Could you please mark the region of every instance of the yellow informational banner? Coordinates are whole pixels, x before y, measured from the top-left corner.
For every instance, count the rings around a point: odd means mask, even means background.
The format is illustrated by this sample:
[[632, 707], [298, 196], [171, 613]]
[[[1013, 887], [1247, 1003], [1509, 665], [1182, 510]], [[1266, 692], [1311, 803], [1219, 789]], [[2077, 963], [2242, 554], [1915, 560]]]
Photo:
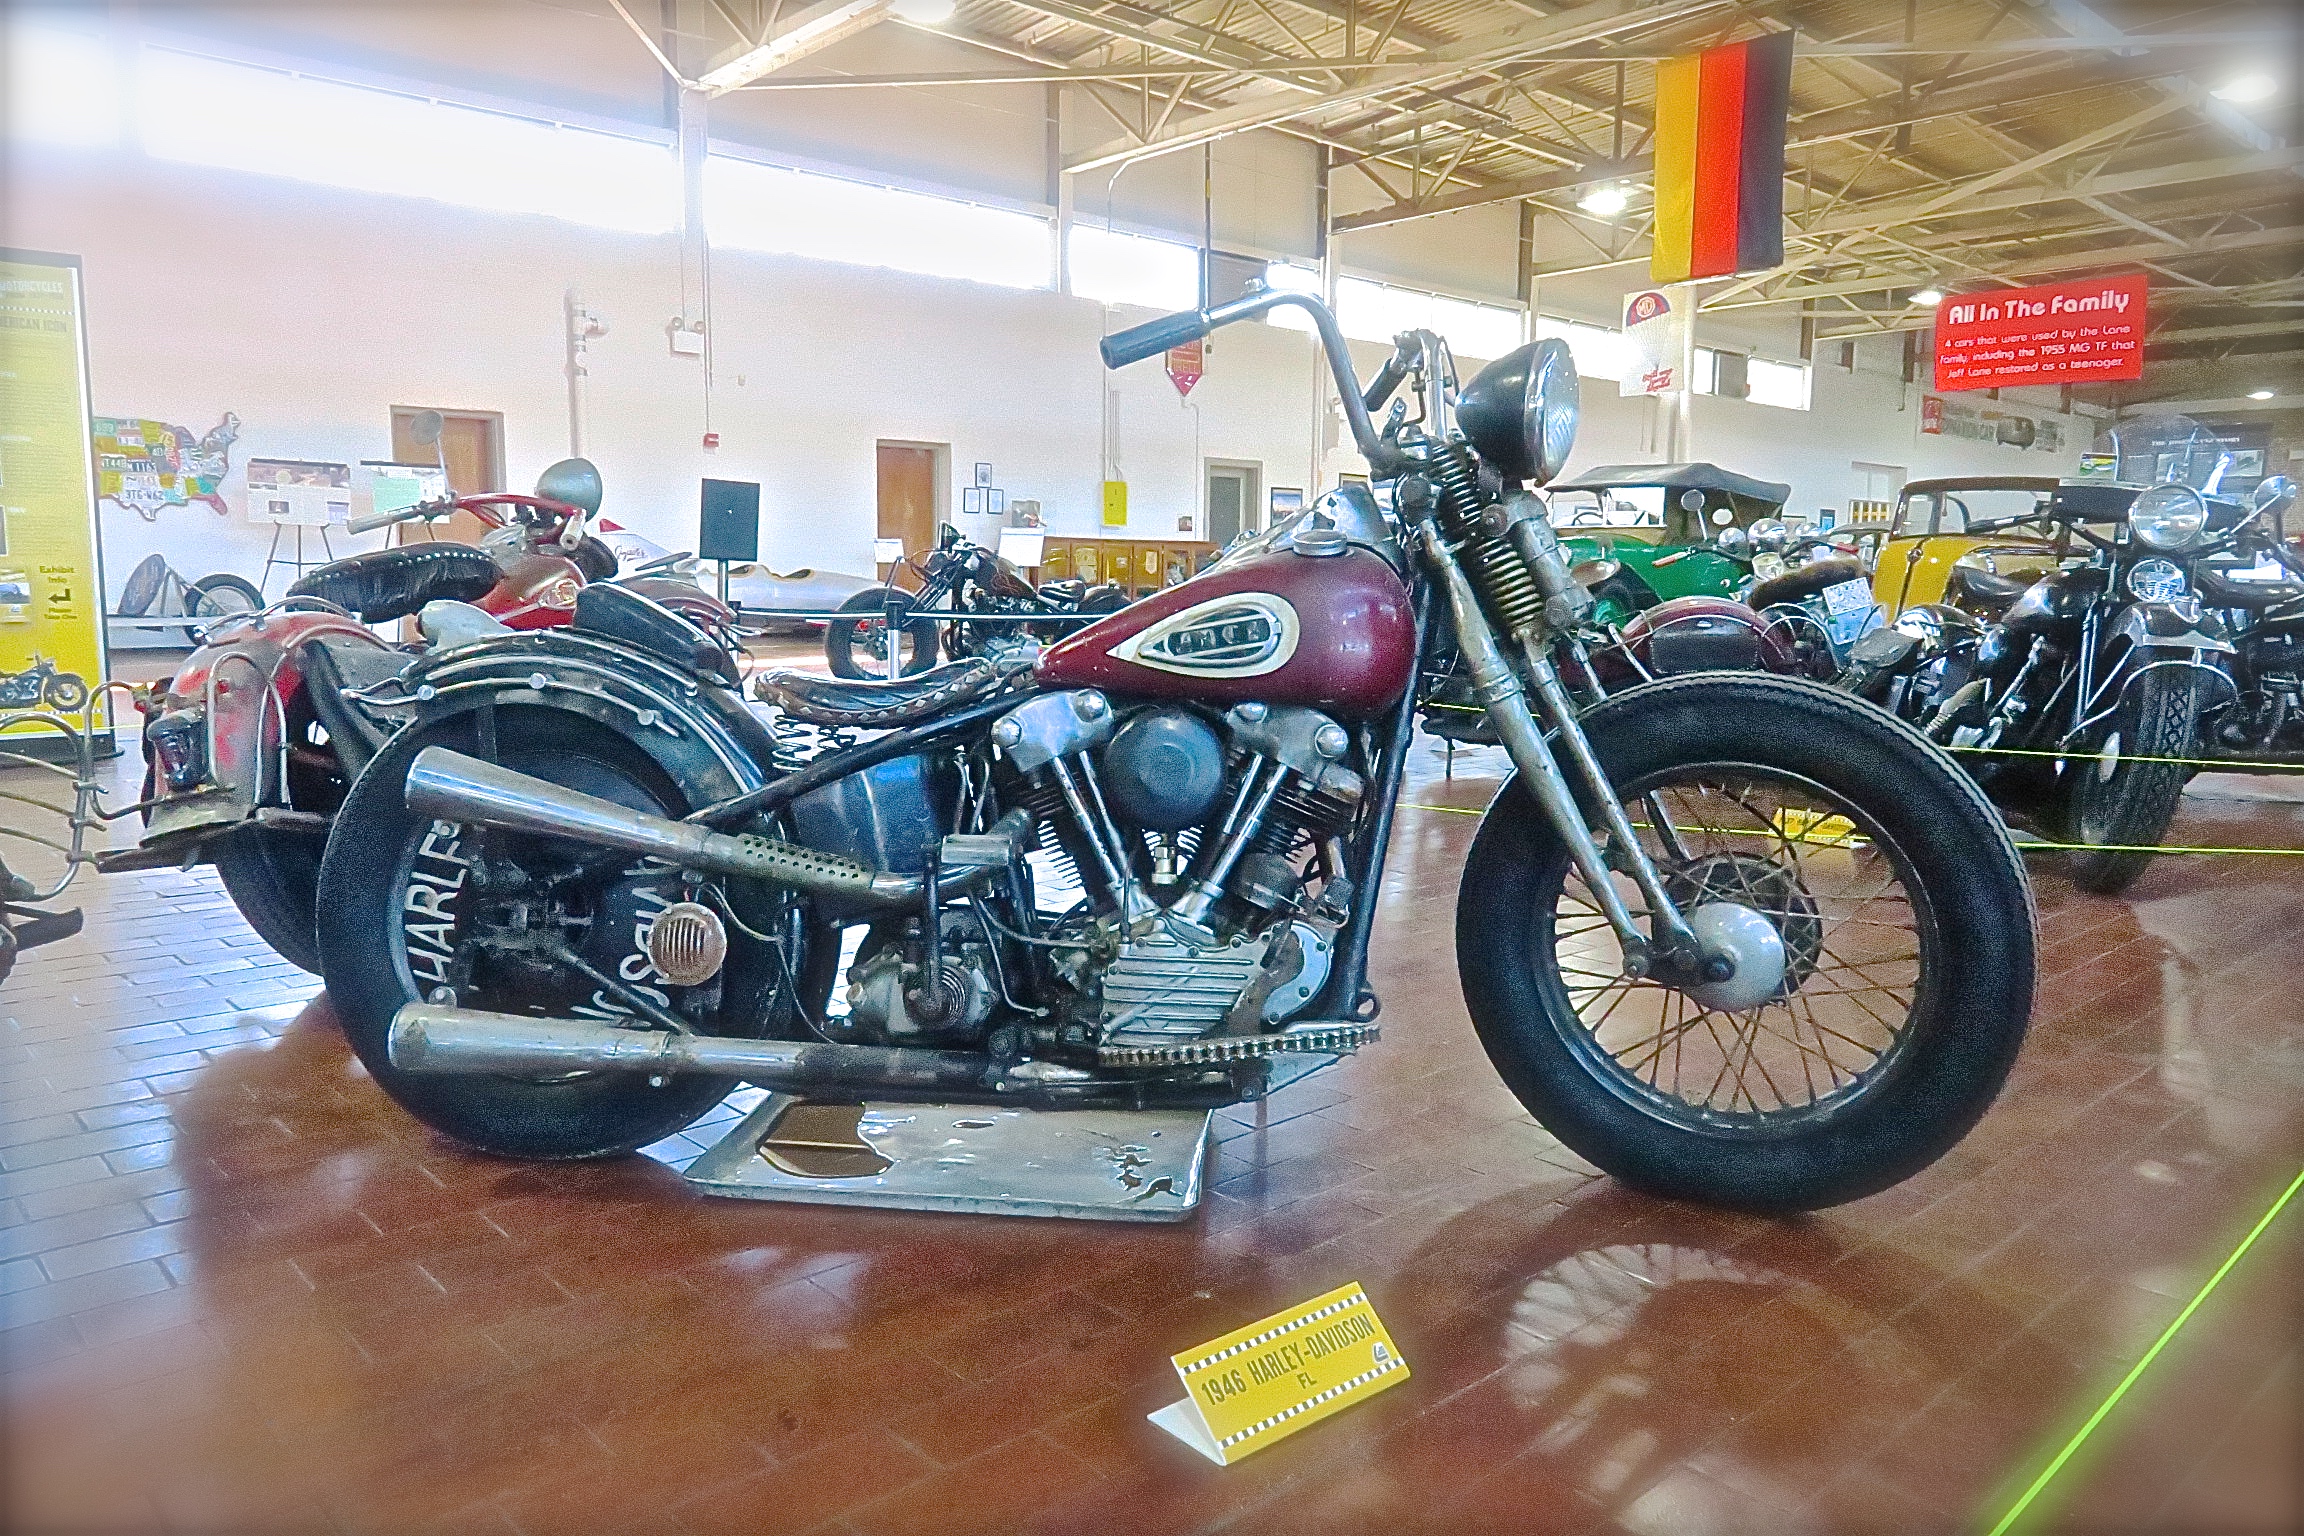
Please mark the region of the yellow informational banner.
[[[107, 675], [103, 580], [98, 547], [80, 264], [77, 257], [0, 250], [0, 715], [36, 709], [75, 717]], [[109, 730], [109, 700], [98, 700], [97, 729]], [[53, 727], [29, 721], [15, 732], [53, 734]]]
[[1125, 481], [1109, 480], [1103, 482], [1102, 501], [1102, 522], [1105, 527], [1125, 527], [1128, 521], [1128, 487]]
[[1188, 1397], [1148, 1416], [1152, 1422], [1219, 1464], [1227, 1465], [1409, 1377], [1409, 1371], [1361, 1287], [1354, 1282], [1171, 1358]]

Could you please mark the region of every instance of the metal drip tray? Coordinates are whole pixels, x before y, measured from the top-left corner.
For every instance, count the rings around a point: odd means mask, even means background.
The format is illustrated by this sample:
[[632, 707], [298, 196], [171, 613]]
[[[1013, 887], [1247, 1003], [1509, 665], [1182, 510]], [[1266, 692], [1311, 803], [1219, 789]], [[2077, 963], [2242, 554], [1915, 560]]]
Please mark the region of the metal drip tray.
[[1174, 1221], [1186, 1218], [1198, 1204], [1209, 1111], [1039, 1111], [993, 1107], [878, 1103], [826, 1105], [774, 1093], [685, 1169], [686, 1181], [709, 1193], [740, 1198], [937, 1211], [1129, 1221]]

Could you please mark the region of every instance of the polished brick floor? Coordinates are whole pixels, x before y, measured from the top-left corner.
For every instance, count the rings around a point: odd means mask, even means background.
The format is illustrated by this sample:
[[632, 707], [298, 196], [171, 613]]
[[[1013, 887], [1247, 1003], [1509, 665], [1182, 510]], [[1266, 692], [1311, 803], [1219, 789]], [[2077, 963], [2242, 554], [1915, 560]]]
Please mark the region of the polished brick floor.
[[[2167, 1324], [2304, 1160], [2304, 994], [2295, 972], [2304, 860], [2163, 860], [2125, 901], [2084, 897], [2040, 866], [2045, 965], [2035, 1032], [2007, 1097], [1953, 1156], [1892, 1193], [1798, 1222], [1730, 1218], [1626, 1195], [1522, 1115], [1481, 1058], [1458, 1001], [1450, 945], [1455, 876], [1472, 817], [1418, 809], [1403, 816], [1376, 959], [1387, 1033], [1378, 1050], [1220, 1122], [1211, 1196], [1196, 1221], [1159, 1229], [782, 1207], [698, 1198], [655, 1162], [525, 1167], [464, 1154], [404, 1118], [363, 1080], [308, 979], [272, 961], [203, 871], [85, 880], [86, 935], [28, 956], [0, 991], [0, 1345], [6, 1362], [6, 1528], [12, 1532], [737, 1533], [1064, 1532], [1952, 1532], [1986, 1525]], [[2297, 1529], [2304, 1209], [2290, 1210], [2114, 1413], [2036, 1511], [2041, 1530], [2274, 1532]], [[1409, 1383], [1229, 1470], [1210, 1467], [1143, 1421], [1178, 1392], [1166, 1355], [1349, 1279], [1364, 1282], [1415, 1371]], [[2199, 781], [2178, 832], [2198, 842], [2304, 846], [2304, 795], [2281, 780]], [[1420, 745], [1418, 805], [1476, 807], [1493, 787], [1494, 759], [1466, 754], [1452, 783]]]

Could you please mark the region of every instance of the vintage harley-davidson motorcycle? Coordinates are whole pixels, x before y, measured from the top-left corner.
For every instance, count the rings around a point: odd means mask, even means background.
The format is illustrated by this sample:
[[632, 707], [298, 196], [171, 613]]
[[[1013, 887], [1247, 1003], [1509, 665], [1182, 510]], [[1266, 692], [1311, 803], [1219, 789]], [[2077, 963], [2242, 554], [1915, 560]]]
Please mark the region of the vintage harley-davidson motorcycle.
[[[968, 539], [950, 524], [941, 527], [935, 548], [901, 562], [916, 582], [914, 589], [876, 585], [852, 594], [840, 604], [837, 616], [825, 628], [827, 663], [834, 676], [850, 679], [917, 674], [935, 665], [942, 656], [955, 661], [1053, 637], [1077, 625], [1036, 624], [1031, 619], [1064, 619], [1115, 612], [1131, 600], [1118, 585], [1065, 578], [1034, 587], [1008, 560]], [[975, 622], [953, 622], [947, 632], [938, 623], [955, 615], [971, 615]]]
[[1333, 317], [1307, 295], [1265, 291], [1107, 336], [1102, 355], [1115, 368], [1286, 303], [1311, 315], [1359, 446], [1398, 512], [1349, 484], [1190, 579], [1044, 649], [877, 683], [776, 676], [766, 722], [694, 661], [696, 631], [637, 596], [588, 588], [570, 630], [498, 637], [416, 663], [414, 719], [367, 765], [336, 818], [322, 875], [324, 977], [348, 1038], [382, 1089], [426, 1124], [484, 1151], [533, 1158], [597, 1157], [643, 1146], [693, 1122], [740, 1080], [823, 1099], [1170, 1109], [1247, 1101], [1379, 1037], [1367, 966], [1423, 676], [1444, 651], [1460, 657], [1517, 768], [1472, 840], [1458, 912], [1458, 968], [1471, 1018], [1500, 1074], [1542, 1124], [1619, 1179], [1668, 1195], [1751, 1209], [1809, 1209], [1875, 1192], [1937, 1159], [1983, 1114], [2016, 1058], [2030, 1010], [2035, 932], [2025, 872], [1988, 801], [1918, 733], [1854, 697], [1805, 681], [1727, 672], [1668, 679], [1603, 697], [1584, 660], [1590, 607], [1528, 482], [1557, 474], [1577, 427], [1576, 370], [1557, 340], [1523, 346], [1460, 387], [1442, 337], [1408, 332], [1364, 395]]
[[[481, 547], [446, 542], [405, 544], [338, 559], [300, 579], [280, 604], [214, 621], [172, 679], [138, 696], [145, 723], [144, 834], [136, 848], [100, 856], [100, 868], [116, 871], [213, 860], [238, 911], [277, 953], [307, 970], [319, 971], [314, 904], [327, 824], [361, 766], [397, 725], [409, 701], [393, 687], [414, 657], [369, 627], [414, 618], [426, 645], [453, 648], [497, 631], [566, 626], [587, 583], [611, 579], [676, 609], [724, 641], [736, 615], [692, 583], [644, 569], [619, 577], [615, 553], [584, 530], [604, 498], [600, 475], [588, 461], [571, 458], [546, 469], [533, 495], [494, 493], [440, 499], [354, 519], [352, 533], [467, 511], [492, 529]], [[708, 663], [729, 668], [724, 647], [714, 643]]]
[[1994, 799], [2076, 845], [2068, 870], [2082, 889], [2117, 894], [2141, 875], [2166, 835], [2189, 777], [2219, 757], [2243, 765], [2285, 757], [2304, 767], [2304, 740], [2289, 722], [2304, 702], [2304, 559], [2288, 546], [2282, 518], [2298, 490], [2285, 476], [2261, 480], [2247, 500], [2220, 491], [2231, 457], [2216, 439], [2186, 417], [2139, 417], [2108, 433], [2108, 456], [2157, 484], [2064, 483], [2003, 526], [1970, 521], [1971, 533], [2009, 525], [2041, 532], [2055, 567], [2028, 583], [1968, 565], [1954, 569], [1952, 603], [1918, 605], [1858, 643], [1840, 680], [1959, 752]]

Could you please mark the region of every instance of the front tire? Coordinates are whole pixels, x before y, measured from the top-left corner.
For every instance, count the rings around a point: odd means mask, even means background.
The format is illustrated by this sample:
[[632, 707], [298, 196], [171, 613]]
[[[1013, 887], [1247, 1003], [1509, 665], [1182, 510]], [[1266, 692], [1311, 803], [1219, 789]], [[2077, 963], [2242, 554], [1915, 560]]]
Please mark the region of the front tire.
[[316, 917], [324, 841], [321, 836], [251, 826], [229, 834], [217, 842], [214, 861], [224, 887], [243, 919], [277, 954], [308, 973], [321, 974], [322, 966]]
[[2066, 867], [2075, 885], [2091, 893], [2115, 895], [2132, 885], [2156, 855], [2148, 850], [2162, 842], [2175, 816], [2190, 770], [2181, 762], [2137, 760], [2196, 758], [2200, 681], [2190, 667], [2158, 666], [2142, 672], [2129, 690], [2096, 754], [2071, 761], [2066, 831], [2071, 842], [2091, 845], [2089, 852], [2073, 852]]
[[[888, 635], [885, 615], [890, 604], [888, 590], [877, 586], [854, 594], [840, 604], [839, 614], [868, 615], [872, 618], [834, 618], [827, 626], [825, 640], [827, 663], [834, 676], [849, 680], [885, 679], [889, 675], [888, 648], [892, 643], [901, 647], [903, 676], [928, 671], [938, 660], [940, 638], [936, 621], [926, 618], [898, 619], [894, 640]], [[912, 595], [898, 591], [892, 602], [897, 615], [909, 614], [913, 607]]]
[[[469, 715], [404, 729], [364, 770], [339, 814], [321, 876], [321, 900], [331, 917], [320, 939], [324, 978], [348, 1041], [382, 1089], [433, 1129], [487, 1153], [534, 1159], [596, 1158], [628, 1152], [681, 1130], [726, 1096], [734, 1081], [718, 1076], [579, 1073], [541, 1080], [488, 1074], [407, 1073], [391, 1065], [387, 1044], [393, 1015], [403, 1004], [436, 994], [443, 977], [460, 1006], [510, 1013], [619, 1017], [592, 983], [567, 966], [517, 950], [486, 952], [474, 937], [515, 904], [490, 902], [484, 880], [502, 880], [531, 907], [565, 901], [571, 917], [567, 942], [596, 969], [652, 987], [701, 1034], [756, 1037], [791, 1019], [775, 951], [732, 932], [728, 961], [718, 976], [698, 989], [669, 988], [640, 949], [640, 925], [675, 894], [679, 873], [568, 842], [493, 833], [418, 816], [405, 806], [405, 775], [416, 753], [435, 743], [469, 753], [481, 750]], [[676, 818], [692, 809], [678, 786], [636, 746], [602, 725], [555, 710], [507, 707], [496, 710], [502, 765], [629, 806]], [[755, 911], [747, 919], [754, 929], [781, 927], [780, 918]]]
[[[1466, 862], [1457, 920], [1458, 964], [1468, 1008], [1491, 1061], [1532, 1115], [1567, 1145], [1623, 1182], [1657, 1195], [1752, 1211], [1793, 1212], [1841, 1203], [1890, 1187], [1942, 1156], [1986, 1111], [2013, 1065], [2029, 1019], [2034, 967], [2033, 913], [2023, 867], [1996, 812], [1953, 763], [1903, 724], [1839, 691], [1789, 679], [1714, 674], [1671, 679], [1616, 694], [1581, 723], [1681, 906], [1733, 901], [1768, 918], [1788, 955], [1783, 990], [1741, 1013], [1706, 1008], [1683, 991], [1621, 976], [1621, 953], [1555, 831], [1516, 780], [1491, 805]], [[1638, 911], [1629, 880], [1615, 882]]]

